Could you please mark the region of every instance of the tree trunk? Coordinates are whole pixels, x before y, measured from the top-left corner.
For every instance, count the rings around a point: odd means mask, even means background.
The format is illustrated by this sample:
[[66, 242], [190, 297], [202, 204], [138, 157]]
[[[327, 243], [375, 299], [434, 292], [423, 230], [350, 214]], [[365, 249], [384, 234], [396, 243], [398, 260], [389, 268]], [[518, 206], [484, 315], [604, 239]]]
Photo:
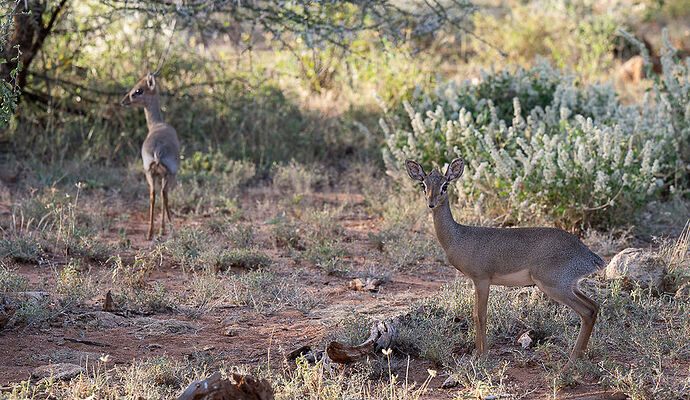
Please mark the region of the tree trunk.
[[[21, 1], [15, 12], [13, 32], [9, 40], [0, 53], [0, 57], [8, 61], [0, 66], [0, 80], [7, 82], [14, 82], [10, 73], [21, 63], [21, 69], [15, 78], [19, 95], [26, 85], [29, 67], [55, 25], [58, 17], [66, 7], [68, 0], [61, 0], [49, 10], [48, 5], [49, 1], [30, 0], [26, 4]], [[45, 13], [47, 20], [43, 21]]]

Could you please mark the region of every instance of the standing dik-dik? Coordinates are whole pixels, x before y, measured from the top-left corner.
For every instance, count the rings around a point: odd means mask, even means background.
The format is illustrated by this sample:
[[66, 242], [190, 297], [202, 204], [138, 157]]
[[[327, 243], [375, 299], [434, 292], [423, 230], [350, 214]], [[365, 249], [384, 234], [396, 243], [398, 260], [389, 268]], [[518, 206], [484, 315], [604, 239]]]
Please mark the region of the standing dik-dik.
[[420, 182], [428, 205], [432, 210], [436, 235], [451, 264], [472, 280], [475, 288], [474, 319], [476, 330], [475, 344], [478, 354], [487, 352], [486, 328], [488, 295], [490, 285], [518, 286], [536, 285], [551, 298], [572, 308], [581, 318], [581, 327], [577, 340], [570, 356], [571, 360], [581, 357], [590, 337], [598, 311], [598, 305], [582, 293], [578, 287], [579, 280], [605, 265], [604, 261], [572, 234], [556, 228], [492, 228], [460, 225], [454, 220], [449, 205], [447, 190], [450, 183], [462, 175], [464, 168], [464, 160], [456, 159], [451, 162], [444, 176], [436, 167], [427, 175], [419, 163], [407, 159], [405, 165], [410, 177]]
[[155, 185], [160, 182], [162, 202], [161, 217], [161, 235], [165, 233], [165, 215], [172, 225], [168, 204], [168, 190], [174, 185], [176, 172], [178, 171], [180, 146], [175, 129], [163, 121], [159, 103], [160, 97], [155, 74], [149, 73], [138, 82], [120, 102], [125, 106], [139, 106], [144, 108], [148, 129], [148, 134], [142, 146], [142, 157], [146, 178], [150, 188], [150, 200], [149, 227], [147, 235], [147, 240], [151, 239], [153, 231], [155, 196]]

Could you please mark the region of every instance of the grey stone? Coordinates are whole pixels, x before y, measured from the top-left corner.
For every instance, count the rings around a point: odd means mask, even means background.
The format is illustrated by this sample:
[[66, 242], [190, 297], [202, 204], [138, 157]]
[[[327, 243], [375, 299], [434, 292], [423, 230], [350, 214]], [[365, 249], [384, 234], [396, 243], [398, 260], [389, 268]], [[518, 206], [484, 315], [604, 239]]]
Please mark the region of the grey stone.
[[51, 364], [38, 367], [34, 369], [30, 378], [40, 380], [50, 378], [57, 380], [69, 380], [86, 371], [81, 366], [69, 363], [59, 363], [55, 364]]
[[666, 264], [662, 257], [652, 252], [637, 248], [628, 248], [619, 253], [610, 261], [605, 270], [605, 276], [607, 280], [623, 280], [624, 286], [629, 287], [635, 283], [644, 288], [651, 288], [659, 293], [664, 291], [664, 279], [666, 275]]

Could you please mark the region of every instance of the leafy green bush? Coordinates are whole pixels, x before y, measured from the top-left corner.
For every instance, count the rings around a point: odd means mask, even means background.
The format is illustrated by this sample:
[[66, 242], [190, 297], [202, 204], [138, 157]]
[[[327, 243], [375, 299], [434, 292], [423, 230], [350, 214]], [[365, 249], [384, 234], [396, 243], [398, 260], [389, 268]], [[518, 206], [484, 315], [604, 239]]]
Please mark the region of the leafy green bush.
[[673, 114], [662, 103], [647, 101], [641, 106], [624, 106], [616, 98], [616, 93], [607, 85], [579, 86], [571, 74], [552, 68], [546, 61], [541, 60], [532, 68], [484, 75], [481, 84], [448, 82], [437, 87], [433, 93], [421, 95], [411, 103], [405, 102], [408, 120], [391, 115], [381, 124], [387, 139], [383, 155], [388, 172], [402, 181], [408, 180], [403, 167], [405, 158], [415, 159], [427, 167], [443, 165], [459, 155], [467, 161], [466, 173], [455, 186], [455, 194], [475, 205], [475, 209], [485, 214], [489, 212], [517, 222], [525, 218], [548, 217], [560, 226], [575, 223], [584, 225], [609, 223], [638, 209], [659, 192], [664, 183], [664, 177], [674, 170], [677, 160], [678, 140], [673, 128]]

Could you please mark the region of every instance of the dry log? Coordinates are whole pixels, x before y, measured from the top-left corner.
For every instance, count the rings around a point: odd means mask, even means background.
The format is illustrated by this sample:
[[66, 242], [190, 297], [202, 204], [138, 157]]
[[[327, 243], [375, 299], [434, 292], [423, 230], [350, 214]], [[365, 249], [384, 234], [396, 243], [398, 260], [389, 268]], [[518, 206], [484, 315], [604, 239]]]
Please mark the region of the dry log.
[[294, 360], [301, 356], [305, 355], [311, 352], [312, 352], [312, 350], [311, 346], [307, 345], [298, 348], [294, 350], [287, 354], [286, 358], [289, 360]]
[[177, 400], [232, 400], [240, 399], [245, 400], [274, 400], [274, 394], [270, 384], [265, 380], [259, 380], [249, 375], [245, 375], [233, 374], [233, 378], [236, 383], [233, 383], [228, 379], [223, 378], [221, 374], [217, 372], [204, 380], [200, 379], [193, 382], [189, 386], [180, 396]]
[[330, 359], [336, 362], [344, 364], [357, 361], [369, 355], [372, 355], [379, 351], [392, 348], [397, 338], [397, 330], [392, 321], [375, 322], [370, 331], [370, 335], [365, 342], [356, 346], [349, 346], [336, 342], [331, 342], [327, 348], [327, 353]]

